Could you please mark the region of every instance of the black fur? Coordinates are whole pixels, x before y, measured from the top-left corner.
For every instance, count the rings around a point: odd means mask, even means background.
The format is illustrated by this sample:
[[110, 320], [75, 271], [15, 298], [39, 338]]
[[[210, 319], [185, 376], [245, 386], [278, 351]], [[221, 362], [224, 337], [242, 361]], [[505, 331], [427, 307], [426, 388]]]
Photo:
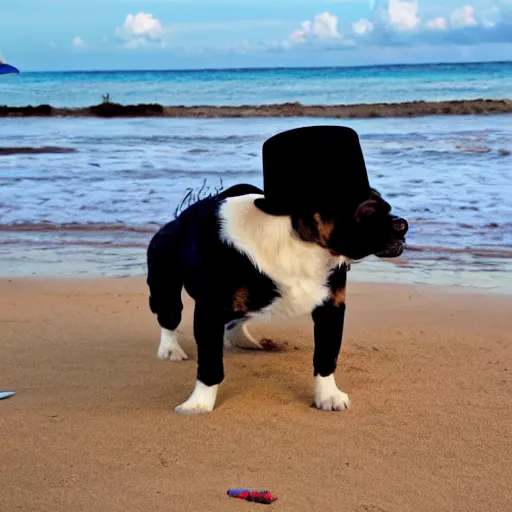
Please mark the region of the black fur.
[[344, 303], [337, 305], [331, 300], [323, 305], [315, 309], [312, 314], [314, 323], [314, 341], [315, 347], [314, 351], [313, 366], [315, 376], [319, 375], [323, 377], [327, 377], [335, 371], [339, 354], [341, 348], [344, 324], [345, 311], [346, 307]]
[[[198, 379], [208, 385], [219, 384], [223, 379], [222, 356], [224, 326], [230, 322], [244, 318], [248, 312], [260, 310], [272, 302], [279, 294], [272, 280], [258, 271], [248, 259], [236, 250], [221, 242], [219, 238], [219, 228], [217, 212], [222, 201], [227, 198], [252, 193], [261, 194], [261, 189], [247, 185], [237, 185], [217, 195], [199, 201], [188, 208], [177, 219], [166, 225], [152, 238], [148, 250], [148, 284], [150, 291], [150, 308], [157, 316], [159, 324], [166, 329], [175, 330], [181, 321], [182, 309], [181, 291], [183, 287], [196, 302], [194, 318], [194, 330], [198, 351]], [[240, 289], [248, 290], [248, 300], [242, 309], [236, 310], [233, 299]]]

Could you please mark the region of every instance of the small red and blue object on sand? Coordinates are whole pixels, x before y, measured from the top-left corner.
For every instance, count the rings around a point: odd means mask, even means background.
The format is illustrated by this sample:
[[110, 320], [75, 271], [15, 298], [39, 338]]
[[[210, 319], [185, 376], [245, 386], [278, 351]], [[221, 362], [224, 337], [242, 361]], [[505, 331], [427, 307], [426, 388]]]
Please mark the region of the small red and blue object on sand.
[[231, 497], [242, 499], [252, 502], [264, 504], [271, 504], [277, 500], [270, 491], [253, 491], [253, 490], [237, 488], [238, 489], [229, 489], [226, 494]]

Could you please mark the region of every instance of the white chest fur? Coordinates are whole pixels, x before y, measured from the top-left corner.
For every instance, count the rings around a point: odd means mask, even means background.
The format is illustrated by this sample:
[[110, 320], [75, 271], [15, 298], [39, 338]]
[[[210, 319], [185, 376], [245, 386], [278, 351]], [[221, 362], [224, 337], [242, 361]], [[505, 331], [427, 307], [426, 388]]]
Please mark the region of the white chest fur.
[[299, 316], [310, 312], [325, 301], [329, 293], [327, 282], [329, 271], [346, 260], [342, 258], [334, 257], [323, 248], [315, 244], [302, 241], [294, 235], [289, 216], [272, 216], [264, 213], [254, 205], [254, 200], [262, 196], [254, 195], [247, 195], [228, 199], [220, 209], [221, 229], [221, 239], [251, 259], [254, 265], [276, 283], [280, 294], [279, 298], [261, 312], [258, 316]]

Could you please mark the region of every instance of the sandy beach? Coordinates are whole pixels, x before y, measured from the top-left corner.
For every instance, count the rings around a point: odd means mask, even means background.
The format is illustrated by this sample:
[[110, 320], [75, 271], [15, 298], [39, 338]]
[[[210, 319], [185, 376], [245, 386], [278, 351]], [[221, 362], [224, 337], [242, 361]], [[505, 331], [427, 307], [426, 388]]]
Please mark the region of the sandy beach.
[[[228, 487], [268, 488], [280, 498], [270, 509], [293, 512], [314, 510], [370, 512], [421, 511], [510, 511], [512, 507], [512, 426], [511, 297], [506, 295], [483, 295], [433, 287], [351, 284], [348, 293], [348, 318], [337, 377], [341, 388], [351, 396], [352, 408], [344, 413], [324, 413], [311, 408], [311, 325], [308, 318], [280, 325], [255, 326], [254, 331], [277, 342], [282, 351], [259, 353], [235, 352], [225, 355], [227, 377], [222, 386], [217, 409], [210, 416], [186, 417], [175, 415], [172, 408], [188, 396], [195, 378], [195, 359], [178, 364], [156, 360], [159, 329], [147, 306], [147, 292], [143, 278], [122, 279], [44, 280], [0, 280], [0, 389], [17, 391], [16, 396], [0, 402], [0, 502], [4, 511], [217, 511], [266, 509], [262, 506], [226, 497]], [[191, 322], [192, 303], [187, 300], [185, 319], [180, 328], [183, 346], [194, 356]]]

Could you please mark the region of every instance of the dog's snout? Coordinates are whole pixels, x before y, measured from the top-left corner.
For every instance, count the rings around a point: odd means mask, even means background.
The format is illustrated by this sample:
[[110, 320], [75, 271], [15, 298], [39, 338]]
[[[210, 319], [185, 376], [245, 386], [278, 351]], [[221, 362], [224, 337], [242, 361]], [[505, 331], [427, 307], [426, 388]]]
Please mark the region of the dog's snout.
[[394, 231], [402, 236], [406, 234], [409, 228], [408, 222], [404, 219], [402, 218], [396, 218], [393, 222], [393, 227]]

